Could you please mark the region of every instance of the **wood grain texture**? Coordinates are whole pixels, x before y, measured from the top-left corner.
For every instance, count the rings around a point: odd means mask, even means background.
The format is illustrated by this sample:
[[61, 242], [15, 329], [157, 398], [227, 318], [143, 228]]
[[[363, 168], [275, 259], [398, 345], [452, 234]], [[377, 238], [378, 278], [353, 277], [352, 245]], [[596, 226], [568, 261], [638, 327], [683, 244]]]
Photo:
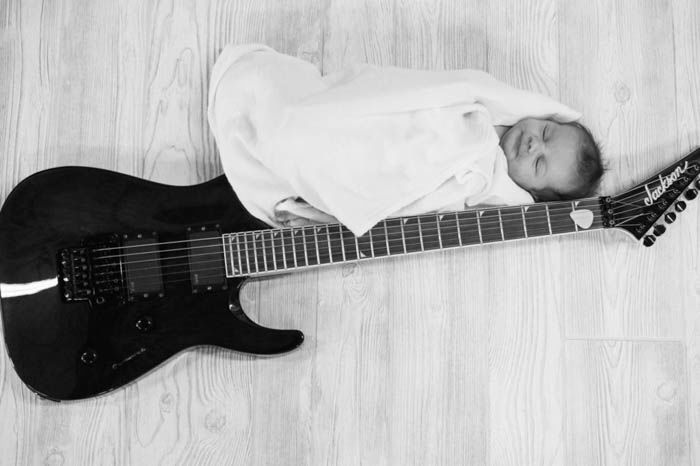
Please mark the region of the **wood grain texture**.
[[570, 340], [566, 342], [567, 444], [567, 456], [565, 464], [590, 466], [607, 464], [665, 465], [689, 464], [688, 437], [685, 428], [687, 413], [684, 345], [680, 342], [661, 342], [641, 341], [635, 342]]
[[[676, 94], [672, 3], [602, 2], [582, 3], [562, 2], [562, 34], [569, 38], [584, 37], [589, 39], [561, 41], [561, 76], [562, 98], [581, 110], [594, 135], [601, 139], [611, 169], [602, 187], [605, 192], [620, 192], [633, 186], [687, 153], [691, 147], [680, 145], [676, 117]], [[564, 299], [568, 336], [603, 336], [611, 338], [656, 337], [682, 339], [684, 335], [684, 309], [698, 305], [697, 297], [687, 293], [696, 278], [690, 268], [690, 255], [686, 254], [689, 242], [697, 241], [696, 231], [689, 227], [671, 230], [678, 240], [662, 242], [652, 249], [640, 250], [617, 230], [601, 244], [597, 241], [585, 242], [575, 249], [568, 248], [567, 261], [585, 260], [587, 267], [576, 268], [564, 278], [563, 290], [601, 289], [601, 293], [566, 293]], [[599, 274], [591, 274], [587, 261], [602, 261], [595, 266]], [[695, 212], [682, 219], [692, 224]], [[629, 273], [619, 274], [624, 267]]]
[[[601, 232], [444, 252], [310, 271], [253, 282], [243, 289], [242, 302], [251, 318], [273, 328], [301, 328], [308, 338], [299, 350], [280, 357], [258, 358], [206, 347], [180, 354], [155, 373], [115, 393], [89, 401], [55, 404], [38, 399], [21, 384], [0, 344], [1, 464], [92, 464], [497, 465], [700, 464], [700, 286], [697, 205], [692, 204], [652, 249], [642, 248], [620, 232]], [[215, 142], [206, 123], [207, 88], [212, 66], [221, 48], [228, 43], [261, 42], [314, 63], [325, 74], [357, 61], [427, 69], [481, 68], [512, 85], [546, 94], [576, 108], [601, 144], [610, 169], [601, 189], [608, 194], [629, 187], [699, 145], [700, 7], [692, 0], [637, 2], [435, 0], [161, 1], [11, 0], [0, 3], [0, 201], [23, 178], [40, 169], [74, 164], [107, 168], [161, 182], [189, 185], [221, 174]]]
[[[683, 2], [674, 3], [673, 13], [674, 35], [675, 86], [678, 133], [677, 147], [681, 150], [696, 147], [700, 140], [700, 79], [700, 29], [697, 25], [700, 21], [700, 5], [696, 2]], [[700, 250], [698, 246], [697, 233], [700, 229], [700, 218], [696, 209], [687, 220], [691, 227], [681, 233], [685, 243], [685, 248], [681, 264], [687, 277], [684, 295], [691, 302], [683, 307], [685, 320], [686, 366], [688, 373], [688, 412], [691, 459], [693, 464], [700, 464], [700, 314], [696, 303], [700, 297]]]

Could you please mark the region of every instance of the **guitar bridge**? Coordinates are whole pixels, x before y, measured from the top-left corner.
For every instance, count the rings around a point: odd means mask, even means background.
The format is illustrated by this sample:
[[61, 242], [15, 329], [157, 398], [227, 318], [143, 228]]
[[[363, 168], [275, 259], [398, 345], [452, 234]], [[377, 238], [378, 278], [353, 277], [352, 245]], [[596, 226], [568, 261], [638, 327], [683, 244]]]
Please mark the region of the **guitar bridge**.
[[58, 263], [59, 281], [61, 293], [63, 300], [67, 302], [82, 301], [86, 301], [93, 295], [94, 291], [91, 285], [91, 275], [88, 248], [70, 248], [59, 251], [58, 256]]
[[116, 235], [108, 235], [86, 241], [81, 247], [68, 248], [60, 250], [57, 255], [58, 261], [58, 272], [61, 295], [64, 302], [75, 302], [88, 301], [93, 304], [101, 305], [114, 302], [123, 302], [125, 298], [124, 274], [121, 256], [121, 245]]

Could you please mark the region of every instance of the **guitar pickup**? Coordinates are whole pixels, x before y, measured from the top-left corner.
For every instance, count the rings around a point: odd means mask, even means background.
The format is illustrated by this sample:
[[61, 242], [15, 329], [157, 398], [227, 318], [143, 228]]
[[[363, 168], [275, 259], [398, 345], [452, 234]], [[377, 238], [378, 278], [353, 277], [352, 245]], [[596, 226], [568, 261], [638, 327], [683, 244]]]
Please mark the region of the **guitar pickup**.
[[201, 226], [187, 228], [188, 255], [191, 289], [193, 294], [226, 290], [228, 286], [226, 278], [222, 236], [219, 225]]
[[164, 283], [161, 262], [161, 257], [157, 233], [140, 233], [128, 235], [122, 235], [122, 263], [125, 271], [128, 300], [132, 302], [164, 296]]

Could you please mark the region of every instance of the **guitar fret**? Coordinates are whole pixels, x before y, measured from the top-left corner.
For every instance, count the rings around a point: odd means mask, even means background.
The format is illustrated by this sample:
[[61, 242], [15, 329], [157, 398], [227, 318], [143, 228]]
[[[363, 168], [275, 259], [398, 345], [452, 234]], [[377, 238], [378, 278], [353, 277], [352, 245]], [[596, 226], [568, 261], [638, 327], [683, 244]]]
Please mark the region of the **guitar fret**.
[[483, 240], [480, 221], [481, 211], [477, 211], [476, 213], [477, 227], [478, 230], [480, 243], [483, 244]]
[[234, 266], [233, 260], [232, 249], [229, 249], [229, 253], [226, 248], [227, 241], [230, 247], [230, 237], [228, 238], [222, 235], [221, 240], [222, 238], [223, 255], [224, 259], [225, 271], [226, 278], [231, 276], [231, 273], [229, 271], [229, 257], [231, 261], [231, 266]]
[[375, 257], [374, 246], [373, 244], [374, 242], [372, 235], [372, 230], [371, 227], [368, 233], [369, 235], [370, 248], [371, 252], [371, 257]]
[[400, 220], [401, 234], [404, 252], [405, 255], [407, 253], [406, 242], [405, 234], [404, 229], [404, 222], [403, 216]]
[[276, 258], [275, 243], [275, 234], [277, 234], [278, 233], [274, 230], [270, 232], [270, 239], [272, 247], [273, 260], [273, 264], [274, 270], [279, 270]]
[[526, 238], [528, 237], [527, 228], [526, 224], [525, 219], [524, 207], [521, 205], [520, 207], [522, 219], [523, 221], [523, 226]]
[[385, 237], [387, 252], [387, 256], [390, 256], [391, 254], [390, 248], [389, 241], [388, 233], [387, 224], [386, 220], [383, 221], [384, 225]]
[[290, 229], [290, 234], [292, 245], [292, 250], [294, 262], [294, 267], [298, 269], [297, 254], [297, 250], [295, 240], [295, 233], [294, 229]]
[[545, 207], [547, 218], [548, 225], [549, 229], [549, 234], [552, 235], [552, 230], [550, 216], [549, 212], [548, 205], [549, 204], [545, 203]]
[[331, 248], [330, 233], [329, 226], [330, 225], [326, 224], [326, 228], [327, 240], [328, 245], [329, 259], [330, 263], [333, 263], [332, 246]]
[[358, 237], [353, 234], [355, 245], [356, 252], [357, 256], [356, 257], [358, 261], [359, 261], [361, 257], [360, 254], [358, 241]]
[[305, 262], [305, 266], [308, 266], [309, 264], [307, 247], [306, 243], [305, 228], [301, 226], [302, 241], [303, 245]]
[[272, 270], [277, 271], [275, 270], [278, 270], [276, 259], [274, 237], [275, 230], [268, 230], [268, 235], [269, 235], [268, 239], [271, 247], [272, 263]]
[[247, 236], [248, 236], [247, 232], [245, 233], [244, 234], [244, 242], [246, 261], [247, 266], [247, 270], [250, 274], [251, 273], [250, 260], [248, 250], [248, 245]]
[[437, 233], [439, 244], [439, 248], [442, 249], [443, 249], [443, 245], [441, 236], [440, 223], [440, 215], [438, 214], [436, 214], [436, 219]]
[[318, 232], [315, 227], [312, 227], [313, 229], [314, 240], [316, 252], [317, 261], [317, 265], [321, 263], [319, 251], [318, 240], [318, 236], [317, 234]]
[[281, 230], [280, 233], [282, 249], [283, 263], [283, 267], [286, 271], [288, 268], [286, 258], [286, 254], [284, 238], [284, 230]]
[[421, 251], [424, 251], [424, 245], [423, 241], [422, 228], [420, 220], [420, 216], [418, 216], [417, 219], [418, 229], [421, 247]]
[[499, 222], [502, 240], [505, 241], [505, 235], [503, 229], [503, 224], [502, 220], [501, 211], [500, 209], [497, 209], [498, 211]]
[[257, 252], [258, 252], [255, 240], [255, 233], [251, 233], [253, 246], [253, 250], [252, 250], [254, 257], [254, 261], [256, 269], [256, 273], [260, 271], [257, 258]]
[[233, 245], [232, 241], [235, 236], [236, 240], [236, 257], [238, 257], [238, 271], [243, 274], [243, 269], [241, 266], [241, 250], [239, 246], [238, 233], [228, 237], [228, 242], [231, 247], [230, 251], [231, 253], [231, 266], [234, 270], [234, 274], [235, 276], [236, 263], [236, 259], [233, 258]]
[[461, 229], [459, 225], [459, 212], [455, 213], [455, 223], [457, 231], [459, 243], [460, 248], [463, 244], [461, 233]]
[[[574, 202], [572, 199], [571, 204], [572, 211], [575, 211], [576, 209], [576, 207]], [[575, 232], [578, 232], [579, 231], [578, 226], [579, 225], [575, 222], [574, 222]]]
[[239, 271], [243, 272], [241, 255], [240, 252], [240, 236], [241, 235], [237, 234], [235, 236], [236, 240], [236, 244], [237, 254], [239, 265]]
[[340, 234], [342, 250], [343, 261], [344, 263], [347, 259], [346, 260], [345, 246], [343, 234], [342, 229], [342, 225], [340, 228]]
[[265, 231], [260, 232], [260, 238], [262, 245], [263, 258], [263, 262], [265, 267], [265, 271], [268, 271], [269, 267], [268, 268], [267, 250], [267, 246], [266, 242]]

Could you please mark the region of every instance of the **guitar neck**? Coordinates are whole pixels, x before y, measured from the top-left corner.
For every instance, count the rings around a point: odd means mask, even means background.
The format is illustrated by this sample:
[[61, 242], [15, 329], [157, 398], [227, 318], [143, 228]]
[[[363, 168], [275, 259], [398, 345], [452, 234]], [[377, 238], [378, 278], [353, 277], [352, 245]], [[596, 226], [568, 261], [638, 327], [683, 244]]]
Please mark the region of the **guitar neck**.
[[595, 230], [605, 228], [602, 198], [590, 198], [571, 201], [556, 201], [516, 206], [490, 207], [384, 219], [359, 238], [341, 224], [322, 224], [299, 227], [250, 231], [223, 234], [222, 239], [227, 277], [271, 274], [321, 266], [456, 248]]

